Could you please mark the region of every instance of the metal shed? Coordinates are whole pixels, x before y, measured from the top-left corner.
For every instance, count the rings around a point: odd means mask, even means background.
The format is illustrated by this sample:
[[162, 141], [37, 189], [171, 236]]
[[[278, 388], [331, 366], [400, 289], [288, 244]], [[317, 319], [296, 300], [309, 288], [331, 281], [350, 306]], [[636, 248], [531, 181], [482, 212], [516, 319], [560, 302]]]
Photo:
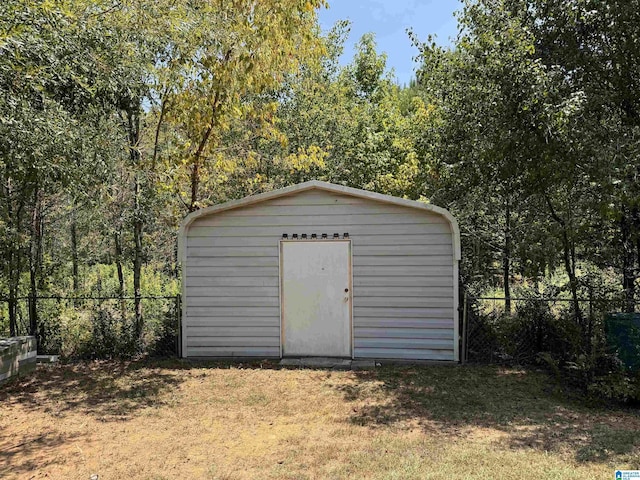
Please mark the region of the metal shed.
[[181, 335], [182, 357], [257, 357], [318, 356], [360, 358], [458, 361], [458, 262], [460, 258], [460, 236], [456, 220], [447, 210], [428, 204], [318, 181], [311, 181], [192, 212], [183, 220], [179, 235], [183, 296]]

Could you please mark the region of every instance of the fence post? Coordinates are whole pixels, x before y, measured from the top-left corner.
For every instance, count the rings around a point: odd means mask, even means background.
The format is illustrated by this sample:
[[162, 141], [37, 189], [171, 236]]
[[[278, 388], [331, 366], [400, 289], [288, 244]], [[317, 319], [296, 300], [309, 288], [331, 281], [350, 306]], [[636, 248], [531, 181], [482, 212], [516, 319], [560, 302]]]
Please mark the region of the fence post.
[[590, 286], [589, 291], [589, 316], [587, 334], [588, 338], [587, 339], [587, 353], [590, 358], [593, 353], [593, 329], [595, 320], [593, 310], [593, 290]]
[[178, 358], [182, 358], [182, 341], [181, 316], [182, 318], [181, 311], [181, 294], [177, 294], [175, 298], [176, 322], [177, 327], [176, 344], [176, 348], [175, 350], [177, 354]]
[[28, 335], [38, 336], [38, 332], [37, 329], [38, 325], [37, 306], [37, 297], [35, 293], [30, 293], [28, 296], [28, 304], [29, 324], [29, 328]]
[[463, 296], [463, 311], [462, 334], [461, 360], [461, 364], [466, 364], [467, 356], [466, 346], [467, 342], [467, 294], [466, 289]]

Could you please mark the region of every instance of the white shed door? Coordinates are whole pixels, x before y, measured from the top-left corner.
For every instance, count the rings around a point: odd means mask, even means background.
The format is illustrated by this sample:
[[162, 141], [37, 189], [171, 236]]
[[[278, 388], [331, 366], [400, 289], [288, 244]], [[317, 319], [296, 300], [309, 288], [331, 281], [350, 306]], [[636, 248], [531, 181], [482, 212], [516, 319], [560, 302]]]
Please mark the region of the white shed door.
[[351, 321], [350, 241], [334, 240], [324, 241], [281, 241], [282, 328], [283, 356], [310, 356], [351, 357]]

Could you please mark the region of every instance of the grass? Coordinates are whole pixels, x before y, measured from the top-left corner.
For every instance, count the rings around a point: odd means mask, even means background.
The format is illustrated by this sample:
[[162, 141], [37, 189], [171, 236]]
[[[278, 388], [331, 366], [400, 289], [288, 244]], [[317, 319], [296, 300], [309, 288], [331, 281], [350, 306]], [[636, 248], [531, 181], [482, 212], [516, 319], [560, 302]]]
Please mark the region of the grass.
[[568, 399], [543, 373], [494, 367], [386, 367], [370, 372], [282, 369], [269, 364], [256, 365], [192, 364], [175, 361], [152, 362], [97, 362], [39, 368], [35, 375], [0, 388], [0, 478], [88, 479], [94, 473], [102, 479], [318, 479], [323, 478], [424, 479], [468, 478], [473, 479], [590, 479], [613, 478], [614, 468], [640, 468], [640, 411], [590, 406]]

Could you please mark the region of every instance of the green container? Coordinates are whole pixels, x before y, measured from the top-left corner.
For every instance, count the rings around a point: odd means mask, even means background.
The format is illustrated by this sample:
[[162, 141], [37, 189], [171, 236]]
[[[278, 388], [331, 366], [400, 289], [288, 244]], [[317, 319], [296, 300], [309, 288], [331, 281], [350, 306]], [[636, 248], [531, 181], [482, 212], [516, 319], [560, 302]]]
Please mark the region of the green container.
[[640, 313], [611, 313], [606, 316], [605, 321], [605, 333], [609, 349], [613, 353], [617, 353], [618, 357], [629, 370], [634, 371], [640, 371]]

